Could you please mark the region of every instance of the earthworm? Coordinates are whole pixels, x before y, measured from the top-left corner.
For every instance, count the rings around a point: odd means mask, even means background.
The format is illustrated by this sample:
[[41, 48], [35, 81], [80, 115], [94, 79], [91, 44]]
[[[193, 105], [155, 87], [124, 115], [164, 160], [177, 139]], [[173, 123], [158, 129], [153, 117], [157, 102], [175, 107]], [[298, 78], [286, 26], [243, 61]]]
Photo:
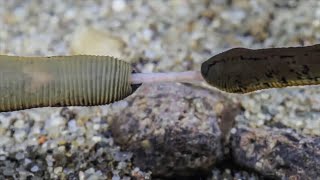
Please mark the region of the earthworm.
[[182, 82], [205, 81], [209, 84], [223, 91], [231, 93], [246, 93], [262, 89], [275, 88], [280, 88], [290, 86], [311, 85], [320, 84], [320, 45], [299, 47], [256, 49], [234, 48], [214, 56], [201, 64], [201, 71], [172, 72], [160, 73], [135, 73], [129, 63], [109, 56], [93, 56], [87, 55], [65, 56], [41, 57], [25, 57], [0, 55], [0, 112], [26, 109], [40, 107], [85, 106], [93, 106], [107, 104], [124, 99], [130, 95], [143, 83], [172, 82]]

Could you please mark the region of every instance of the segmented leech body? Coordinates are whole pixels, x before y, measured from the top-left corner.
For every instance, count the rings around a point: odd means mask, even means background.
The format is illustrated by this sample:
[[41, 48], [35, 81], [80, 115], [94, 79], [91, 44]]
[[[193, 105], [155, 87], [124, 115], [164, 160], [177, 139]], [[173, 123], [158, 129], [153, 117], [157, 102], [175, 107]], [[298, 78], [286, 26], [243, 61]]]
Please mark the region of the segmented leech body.
[[313, 85], [320, 84], [320, 45], [312, 45], [314, 46], [282, 48], [274, 48], [253, 50], [241, 48], [235, 48], [217, 55], [204, 62], [201, 68], [201, 73], [204, 79], [211, 85], [216, 87], [221, 90], [233, 93], [244, 93], [251, 92], [256, 90], [272, 88], [278, 88], [290, 86]]
[[290, 86], [311, 85], [320, 84], [320, 45], [304, 47], [276, 48], [254, 50], [241, 48], [235, 48], [217, 55], [204, 62], [201, 67], [201, 73], [197, 71], [192, 71], [177, 73], [156, 73], [142, 74], [132, 73], [131, 65], [123, 61], [107, 56], [87, 56], [87, 55], [51, 57], [24, 57], [0, 55], [0, 112], [27, 109], [37, 107], [80, 106], [88, 106], [108, 104], [123, 99], [131, 94], [142, 83], [169, 82], [188, 82], [205, 80], [211, 85], [223, 91], [234, 93], [245, 93], [257, 90], [271, 88], [278, 88]]
[[108, 104], [122, 99], [132, 94], [133, 90], [129, 80], [132, 72], [131, 65], [125, 62], [111, 57], [101, 56], [88, 56], [84, 55], [72, 56], [50, 57], [21, 57], [0, 55], [0, 112], [27, 109], [37, 107], [74, 106], [88, 106]]

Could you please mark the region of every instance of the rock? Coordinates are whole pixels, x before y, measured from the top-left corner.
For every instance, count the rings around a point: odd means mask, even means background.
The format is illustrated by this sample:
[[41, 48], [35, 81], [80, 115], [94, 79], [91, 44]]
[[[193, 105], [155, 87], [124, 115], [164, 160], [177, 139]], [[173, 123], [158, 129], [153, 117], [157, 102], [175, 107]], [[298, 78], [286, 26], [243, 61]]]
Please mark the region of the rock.
[[[151, 170], [153, 175], [166, 177], [176, 175], [180, 175], [187, 176], [199, 171], [209, 172], [214, 164], [223, 158], [223, 149], [222, 140], [226, 136], [233, 125], [233, 122], [237, 106], [231, 105], [227, 98], [219, 94], [211, 92], [207, 90], [180, 84], [165, 83], [163, 84], [143, 85], [137, 90], [135, 95], [126, 99], [128, 106], [116, 111], [111, 111], [107, 118], [110, 123], [112, 133], [116, 144], [120, 145], [122, 149], [133, 153], [133, 162], [135, 166], [139, 167], [143, 170]], [[118, 105], [115, 109], [119, 109]]]
[[317, 179], [320, 175], [320, 158], [319, 154], [320, 150], [320, 137], [310, 137], [301, 135], [296, 133], [292, 130], [286, 129], [278, 130], [280, 129], [262, 129], [238, 128], [235, 133], [231, 135], [231, 139], [232, 152], [235, 162], [242, 166], [252, 169], [267, 177], [279, 179]]
[[120, 12], [124, 10], [125, 10], [126, 6], [126, 2], [123, 0], [113, 0], [112, 5], [112, 9], [116, 12]]
[[34, 165], [31, 169], [30, 171], [33, 172], [37, 172], [39, 169], [40, 168], [36, 165]]
[[119, 37], [117, 37], [111, 33], [107, 31], [103, 31], [98, 29], [90, 28], [80, 28], [74, 33], [74, 37], [71, 43], [71, 54], [79, 54], [94, 55], [111, 56], [119, 58], [121, 58], [123, 48], [125, 47], [125, 42]]

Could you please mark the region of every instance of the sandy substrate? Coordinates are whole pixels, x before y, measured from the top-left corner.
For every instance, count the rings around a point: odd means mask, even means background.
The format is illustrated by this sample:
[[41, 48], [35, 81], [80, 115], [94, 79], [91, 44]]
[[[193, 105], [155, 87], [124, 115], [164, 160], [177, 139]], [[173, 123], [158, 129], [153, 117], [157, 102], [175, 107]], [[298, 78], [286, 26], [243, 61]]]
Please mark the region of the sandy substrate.
[[[27, 56], [43, 56], [81, 54], [114, 55], [132, 63], [137, 70], [143, 72], [155, 72], [197, 70], [203, 61], [220, 52], [235, 47], [259, 48], [308, 45], [317, 43], [320, 36], [320, 3], [312, 0], [301, 1], [297, 0], [283, 1], [235, 0], [231, 1], [219, 0], [164, 1], [128, 0], [113, 0], [108, 1], [92, 0], [83, 2], [67, 0], [61, 1], [36, 1], [2, 0], [0, 4], [0, 54]], [[246, 95], [232, 95], [219, 92], [201, 83], [194, 87], [195, 92], [191, 93], [189, 85], [184, 88], [174, 83], [173, 90], [185, 90], [186, 95], [191, 96], [170, 101], [160, 96], [143, 98], [134, 94], [131, 99], [110, 105], [94, 107], [44, 108], [12, 112], [0, 113], [0, 178], [33, 179], [45, 178], [60, 179], [150, 179], [153, 173], [160, 177], [172, 176], [169, 171], [154, 172], [153, 166], [145, 167], [135, 161], [137, 149], [129, 149], [122, 143], [117, 142], [118, 135], [114, 137], [114, 124], [110, 123], [117, 120], [117, 112], [135, 113], [133, 117], [151, 126], [143, 126], [146, 130], [139, 132], [136, 138], [142, 142], [142, 147], [148, 146], [149, 140], [145, 141], [145, 134], [150, 134], [148, 129], [152, 128], [149, 121], [159, 123], [161, 127], [171, 127], [170, 123], [183, 119], [178, 125], [187, 127], [190, 132], [200, 132], [212, 138], [225, 138], [217, 135], [215, 130], [208, 129], [215, 133], [208, 132], [206, 121], [211, 117], [219, 122], [219, 103], [213, 105], [209, 103], [209, 108], [205, 108], [204, 97], [211, 93], [221, 104], [222, 109], [230, 104], [239, 104], [241, 112], [234, 117], [236, 126], [246, 126], [251, 128], [268, 127], [288, 127], [300, 133], [313, 136], [320, 135], [320, 88], [316, 86], [266, 90]], [[244, 171], [231, 167], [213, 167], [210, 171], [207, 166], [204, 174], [197, 164], [198, 171], [194, 171], [194, 176], [201, 176], [208, 179], [219, 179], [223, 176], [227, 178], [259, 179], [260, 175], [254, 172]], [[177, 114], [170, 116], [161, 110], [174, 107]], [[176, 102], [184, 103], [191, 102], [190, 108], [183, 105], [171, 105]], [[185, 162], [207, 163], [207, 161], [189, 159]], [[155, 86], [155, 92], [172, 92]], [[153, 116], [148, 116], [148, 103], [153, 109]], [[220, 153], [220, 148], [210, 147], [210, 152]], [[193, 113], [187, 114], [188, 109], [193, 112], [197, 110], [196, 117]], [[129, 108], [132, 102], [136, 109]], [[159, 106], [156, 102], [165, 102]], [[179, 170], [179, 177], [184, 173]], [[169, 117], [171, 121], [163, 120]], [[216, 161], [216, 156], [212, 162]]]

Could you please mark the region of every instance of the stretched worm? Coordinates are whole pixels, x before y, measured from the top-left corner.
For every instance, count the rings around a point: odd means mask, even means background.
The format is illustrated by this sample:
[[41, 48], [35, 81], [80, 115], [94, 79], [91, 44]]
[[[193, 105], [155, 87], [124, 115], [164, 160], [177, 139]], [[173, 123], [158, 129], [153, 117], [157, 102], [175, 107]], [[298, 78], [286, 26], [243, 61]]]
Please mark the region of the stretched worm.
[[133, 71], [130, 64], [112, 57], [104, 56], [90, 56], [86, 55], [68, 56], [40, 57], [24, 57], [0, 55], [0, 112], [26, 109], [38, 107], [83, 106], [91, 106], [107, 104], [121, 100], [132, 94], [142, 83], [173, 82], [185, 82], [200, 81], [204, 80], [213, 86], [221, 90], [232, 93], [246, 93], [261, 89], [274, 88], [278, 88], [290, 86], [313, 85], [320, 83], [320, 45], [285, 48], [278, 48], [260, 49], [254, 50], [242, 48], [235, 48], [212, 57], [206, 61], [201, 66], [201, 71], [195, 71], [163, 73], [132, 73]]

